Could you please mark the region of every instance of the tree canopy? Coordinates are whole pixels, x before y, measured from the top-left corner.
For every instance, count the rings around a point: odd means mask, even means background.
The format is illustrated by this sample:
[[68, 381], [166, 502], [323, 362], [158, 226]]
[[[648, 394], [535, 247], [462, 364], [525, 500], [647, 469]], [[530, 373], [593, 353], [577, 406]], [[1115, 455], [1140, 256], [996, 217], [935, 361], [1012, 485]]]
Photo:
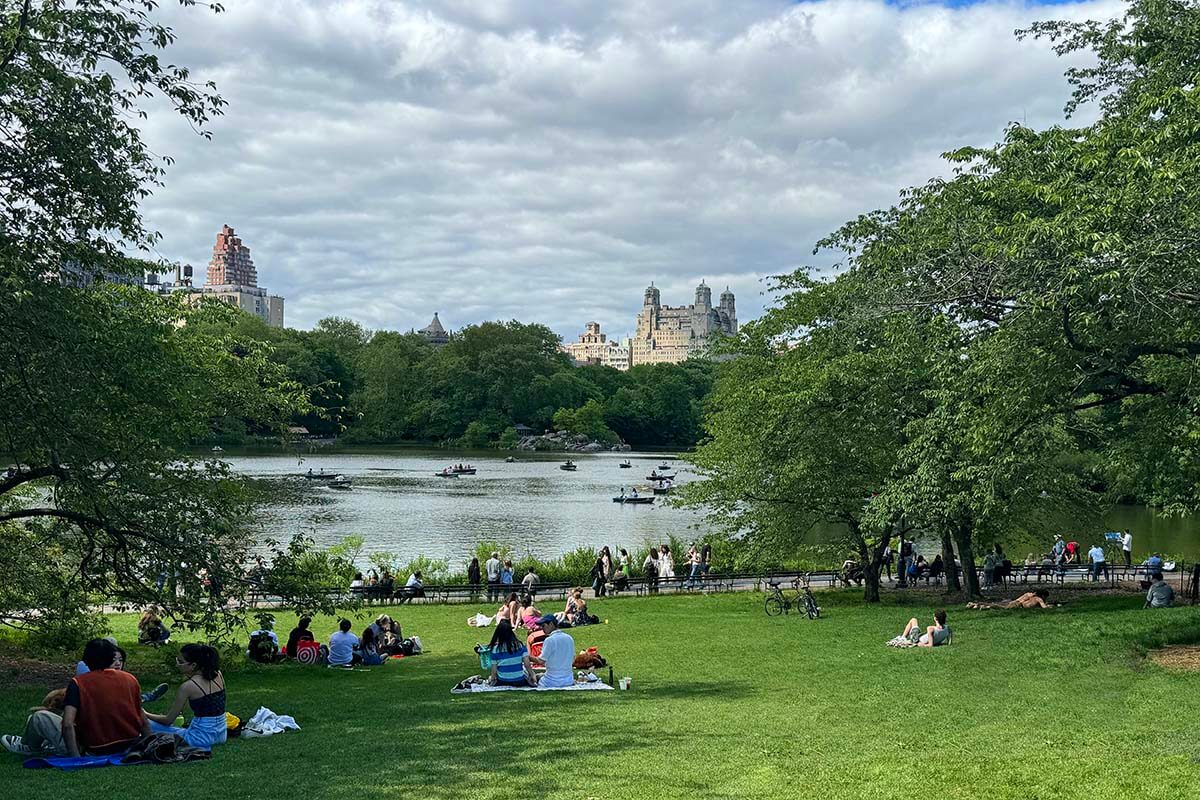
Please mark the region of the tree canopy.
[[[1066, 110], [1098, 102], [1100, 118], [1088, 127], [1035, 130], [1014, 123], [994, 147], [962, 148], [946, 154], [954, 174], [903, 191], [897, 206], [861, 215], [817, 245], [842, 254], [832, 278], [806, 268], [780, 282], [786, 295], [761, 323], [748, 325], [733, 349], [741, 358], [723, 367], [699, 462], [716, 481], [695, 490], [691, 500], [720, 510], [752, 539], [770, 537], [781, 517], [793, 526], [798, 518], [788, 509], [824, 510], [829, 497], [843, 498], [845, 518], [855, 493], [878, 492], [862, 522], [882, 535], [899, 520], [940, 533], [949, 557], [951, 531], [965, 568], [972, 566], [971, 541], [995, 537], [1037, 518], [1046, 502], [1084, 509], [1132, 495], [1175, 512], [1200, 509], [1200, 409], [1194, 377], [1200, 352], [1200, 181], [1199, 7], [1183, 0], [1138, 0], [1121, 20], [1105, 23], [1043, 22], [1017, 35], [1049, 38], [1060, 54], [1090, 51], [1095, 64], [1067, 71], [1075, 90]], [[770, 426], [735, 418], [737, 406], [760, 408]], [[855, 386], [907, 400], [890, 408]], [[839, 389], [818, 402], [809, 401], [833, 376]]]

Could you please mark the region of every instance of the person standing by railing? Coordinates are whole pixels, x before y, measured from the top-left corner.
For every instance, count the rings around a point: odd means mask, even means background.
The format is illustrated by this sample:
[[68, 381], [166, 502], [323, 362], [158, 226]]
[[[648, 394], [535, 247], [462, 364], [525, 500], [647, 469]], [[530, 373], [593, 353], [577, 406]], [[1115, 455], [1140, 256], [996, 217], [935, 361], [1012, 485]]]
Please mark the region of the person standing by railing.
[[1122, 541], [1122, 551], [1124, 559], [1124, 563], [1127, 568], [1132, 566], [1132, 545], [1133, 539], [1130, 529], [1125, 529]]

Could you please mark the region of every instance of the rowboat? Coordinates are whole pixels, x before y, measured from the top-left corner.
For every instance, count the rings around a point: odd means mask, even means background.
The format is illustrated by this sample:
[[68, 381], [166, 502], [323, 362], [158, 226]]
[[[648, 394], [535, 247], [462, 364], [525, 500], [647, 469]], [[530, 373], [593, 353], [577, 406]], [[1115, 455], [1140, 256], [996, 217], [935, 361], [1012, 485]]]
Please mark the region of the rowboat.
[[328, 484], [329, 488], [339, 490], [350, 490], [352, 487], [352, 480], [342, 475], [337, 475]]
[[560, 470], [569, 471], [577, 471], [577, 465], [571, 461], [567, 461], [567, 462], [559, 466]]
[[626, 461], [619, 464], [619, 468], [625, 469], [632, 468], [632, 462]]
[[628, 496], [618, 496], [612, 498], [613, 502], [624, 504], [650, 504], [654, 503], [655, 498], [652, 496], [645, 497], [641, 496], [636, 497]]
[[652, 472], [650, 475], [646, 476], [646, 480], [653, 481], [657, 481], [674, 480], [675, 475], [660, 474]]

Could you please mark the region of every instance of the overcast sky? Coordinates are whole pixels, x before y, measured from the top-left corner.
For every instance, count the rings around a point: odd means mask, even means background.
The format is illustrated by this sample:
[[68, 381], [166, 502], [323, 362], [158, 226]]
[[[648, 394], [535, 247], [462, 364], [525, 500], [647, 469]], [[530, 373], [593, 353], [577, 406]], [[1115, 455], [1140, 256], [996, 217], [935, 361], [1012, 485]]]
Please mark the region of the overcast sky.
[[856, 214], [893, 203], [899, 189], [945, 171], [938, 154], [958, 146], [992, 144], [1011, 120], [1042, 126], [1060, 122], [1068, 90], [1059, 61], [1044, 42], [1016, 42], [1012, 31], [1037, 19], [1112, 17], [1122, 6], [1112, 2], [1049, 5], [985, 2], [956, 7], [849, 0], [803, 3], [776, 0], [224, 0], [225, 14], [168, 10], [181, 40], [168, 60], [193, 66], [195, 77], [215, 80], [229, 105], [205, 142], [180, 119], [156, 113], [145, 130], [155, 151], [175, 157], [164, 187], [144, 206], [149, 222], [163, 234], [158, 256], [204, 267], [221, 224], [232, 225], [251, 249], [262, 285], [286, 298], [286, 324], [307, 329], [324, 316], [349, 316], [374, 329], [421, 328], [436, 310], [450, 328], [494, 318], [541, 322], [571, 340], [593, 319], [615, 336], [631, 333], [645, 286], [653, 279], [667, 305], [690, 304], [701, 277], [715, 290], [732, 287], [742, 321], [762, 313], [767, 276], [831, 260], [811, 253], [816, 240]]

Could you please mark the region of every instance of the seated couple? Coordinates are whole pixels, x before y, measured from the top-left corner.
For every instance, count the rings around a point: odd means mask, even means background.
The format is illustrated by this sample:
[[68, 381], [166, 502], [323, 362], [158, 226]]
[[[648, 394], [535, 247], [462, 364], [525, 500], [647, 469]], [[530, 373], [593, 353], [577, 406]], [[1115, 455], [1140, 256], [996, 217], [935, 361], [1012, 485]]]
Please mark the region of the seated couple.
[[583, 596], [583, 588], [575, 587], [568, 597], [563, 611], [556, 615], [559, 627], [577, 627], [589, 624], [595, 624], [599, 622], [597, 617], [588, 613], [587, 602]]
[[989, 609], [1014, 609], [1018, 608], [1029, 609], [1040, 608], [1044, 609], [1052, 607], [1047, 601], [1048, 597], [1048, 592], [1042, 588], [1033, 592], [1027, 592], [1012, 600], [998, 603], [972, 602], [967, 603], [967, 608], [984, 610]]
[[935, 624], [926, 628], [923, 634], [917, 618], [910, 619], [903, 632], [898, 638], [909, 642], [919, 647], [934, 647], [948, 644], [951, 640], [952, 633], [947, 623], [947, 615], [945, 610], [936, 610], [935, 615]]
[[[189, 644], [182, 647], [175, 663], [186, 678], [166, 715], [143, 711], [140, 687], [136, 677], [115, 667], [117, 648], [109, 639], [93, 639], [85, 647], [83, 661], [88, 671], [71, 679], [66, 689], [49, 693], [41, 707], [33, 709], [22, 736], [3, 736], [0, 740], [8, 750], [26, 757], [38, 755], [78, 757], [85, 754], [107, 755], [125, 752], [143, 736], [154, 732], [179, 734], [189, 746], [208, 749], [226, 739], [225, 686], [217, 652], [207, 645]], [[194, 717], [190, 725], [183, 729], [170, 726], [186, 704], [191, 707]]]
[[[537, 686], [549, 688], [559, 688], [574, 685], [573, 666], [575, 647], [572, 637], [558, 628], [558, 621], [555, 615], [547, 614], [538, 619], [537, 625], [544, 638], [540, 657], [530, 656], [526, 647], [515, 634], [513, 627], [506, 619], [498, 623], [489, 645], [492, 663], [491, 674], [488, 680], [490, 685]], [[534, 664], [545, 667], [545, 672], [539, 681], [532, 670]]]

